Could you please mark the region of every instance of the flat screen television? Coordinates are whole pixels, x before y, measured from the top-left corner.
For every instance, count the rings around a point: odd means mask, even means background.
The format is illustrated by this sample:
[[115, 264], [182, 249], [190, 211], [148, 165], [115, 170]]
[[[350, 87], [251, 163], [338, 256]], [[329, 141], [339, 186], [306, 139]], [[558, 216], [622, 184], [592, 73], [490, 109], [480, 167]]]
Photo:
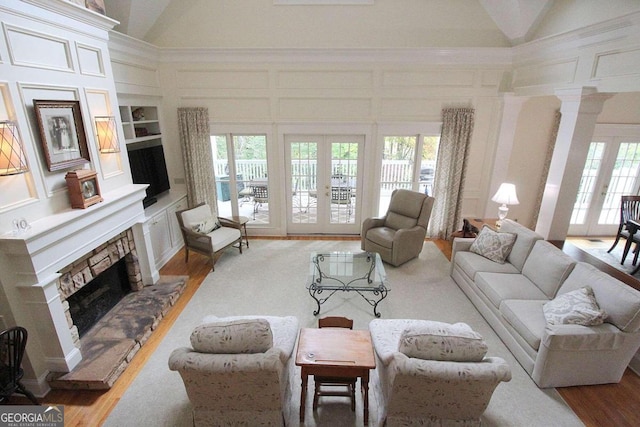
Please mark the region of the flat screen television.
[[162, 145], [160, 140], [152, 140], [127, 145], [129, 161], [132, 175], [133, 183], [138, 184], [149, 184], [146, 190], [147, 195], [143, 201], [143, 205], [145, 208], [157, 202], [157, 196], [169, 190], [170, 184]]

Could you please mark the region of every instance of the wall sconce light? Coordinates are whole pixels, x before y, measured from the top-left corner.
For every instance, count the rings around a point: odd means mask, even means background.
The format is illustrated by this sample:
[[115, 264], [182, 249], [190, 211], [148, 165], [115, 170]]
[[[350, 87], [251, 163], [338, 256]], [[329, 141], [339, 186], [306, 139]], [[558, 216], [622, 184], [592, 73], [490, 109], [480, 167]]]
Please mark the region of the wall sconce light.
[[504, 219], [506, 218], [509, 209], [507, 205], [515, 205], [520, 204], [516, 194], [516, 188], [514, 184], [506, 183], [502, 183], [496, 193], [491, 200], [502, 205], [498, 208], [500, 213], [498, 214], [499, 220], [496, 225], [499, 227]]
[[23, 146], [18, 133], [17, 123], [10, 121], [0, 121], [0, 176], [14, 175], [23, 173], [29, 170], [24, 152]]
[[97, 116], [94, 118], [96, 126], [99, 151], [102, 153], [115, 153], [120, 152], [120, 146], [118, 140], [116, 128], [116, 122], [114, 116]]

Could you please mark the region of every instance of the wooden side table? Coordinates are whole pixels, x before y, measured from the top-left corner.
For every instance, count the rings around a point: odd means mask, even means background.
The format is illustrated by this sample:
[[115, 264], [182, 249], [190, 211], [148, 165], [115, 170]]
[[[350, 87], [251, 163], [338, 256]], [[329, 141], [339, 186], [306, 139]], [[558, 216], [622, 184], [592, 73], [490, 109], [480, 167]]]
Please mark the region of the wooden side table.
[[300, 421], [304, 423], [308, 376], [313, 375], [348, 378], [360, 377], [363, 396], [363, 410], [364, 426], [368, 425], [368, 409], [369, 371], [376, 367], [374, 352], [370, 332], [366, 330], [354, 330], [339, 328], [304, 328], [300, 330], [295, 364], [301, 367], [302, 375], [302, 385], [300, 405]]
[[244, 243], [241, 238], [240, 245], [245, 245], [249, 248], [249, 244], [248, 237], [246, 227], [247, 222], [251, 219], [245, 216], [240, 216], [234, 215], [227, 217], [220, 217], [232, 222], [236, 223], [239, 227], [238, 227], [241, 231]]

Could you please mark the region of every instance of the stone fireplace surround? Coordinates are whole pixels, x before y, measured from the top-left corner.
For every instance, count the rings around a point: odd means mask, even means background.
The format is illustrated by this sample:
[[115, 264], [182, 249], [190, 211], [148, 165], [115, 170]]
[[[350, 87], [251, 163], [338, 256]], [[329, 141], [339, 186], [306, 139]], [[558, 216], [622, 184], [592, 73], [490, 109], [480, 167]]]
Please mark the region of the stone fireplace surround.
[[129, 284], [132, 291], [139, 291], [144, 287], [135, 248], [135, 243], [132, 230], [128, 229], [93, 250], [84, 256], [62, 269], [57, 284], [62, 303], [73, 340], [76, 347], [81, 349], [78, 329], [71, 315], [68, 299], [110, 267], [114, 265], [119, 261], [125, 259]]
[[[146, 219], [142, 201], [145, 196], [146, 185], [129, 184], [113, 191], [103, 194], [104, 201], [85, 209], [68, 209], [33, 222], [30, 229], [22, 235], [0, 235], [0, 267], [3, 271], [2, 286], [9, 306], [7, 312], [14, 318], [15, 322], [27, 328], [29, 332], [27, 355], [23, 364], [26, 372], [24, 384], [37, 395], [45, 395], [48, 391], [47, 375], [51, 372], [70, 372], [83, 359], [73, 334], [59, 289], [68, 288], [74, 280], [84, 280], [83, 274], [66, 277], [68, 266], [73, 265], [90, 253], [103, 254], [110, 242], [117, 242], [123, 233], [127, 240], [132, 236], [138, 261], [139, 281], [146, 285], [157, 283], [160, 274], [155, 267], [149, 230], [143, 225]], [[116, 243], [112, 250], [127, 252]], [[106, 263], [104, 255], [101, 262]]]

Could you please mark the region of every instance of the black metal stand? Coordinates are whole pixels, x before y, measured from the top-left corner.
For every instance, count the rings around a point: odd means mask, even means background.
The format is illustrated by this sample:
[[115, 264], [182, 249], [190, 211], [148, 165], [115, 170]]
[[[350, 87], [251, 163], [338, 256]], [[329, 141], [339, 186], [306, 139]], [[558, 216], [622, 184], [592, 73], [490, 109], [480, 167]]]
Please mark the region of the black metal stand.
[[[320, 263], [324, 261], [325, 255], [320, 253], [312, 258], [315, 271], [312, 282], [308, 288], [310, 295], [316, 302], [317, 308], [313, 313], [316, 317], [320, 312], [321, 305], [325, 303], [329, 298], [339, 291], [346, 292], [355, 292], [361, 296], [368, 304], [372, 306], [375, 317], [379, 318], [381, 315], [377, 308], [378, 304], [387, 296], [389, 289], [382, 283], [377, 286], [369, 286], [373, 281], [371, 277], [375, 268], [374, 254], [366, 253], [366, 260], [369, 265], [368, 271], [361, 277], [350, 278], [344, 281], [337, 277], [327, 275], [320, 267]], [[317, 297], [325, 291], [329, 291], [329, 293], [325, 298]], [[364, 280], [368, 285], [357, 285]], [[379, 298], [371, 298], [367, 296], [371, 294]], [[325, 283], [329, 280], [337, 282], [335, 283]]]

